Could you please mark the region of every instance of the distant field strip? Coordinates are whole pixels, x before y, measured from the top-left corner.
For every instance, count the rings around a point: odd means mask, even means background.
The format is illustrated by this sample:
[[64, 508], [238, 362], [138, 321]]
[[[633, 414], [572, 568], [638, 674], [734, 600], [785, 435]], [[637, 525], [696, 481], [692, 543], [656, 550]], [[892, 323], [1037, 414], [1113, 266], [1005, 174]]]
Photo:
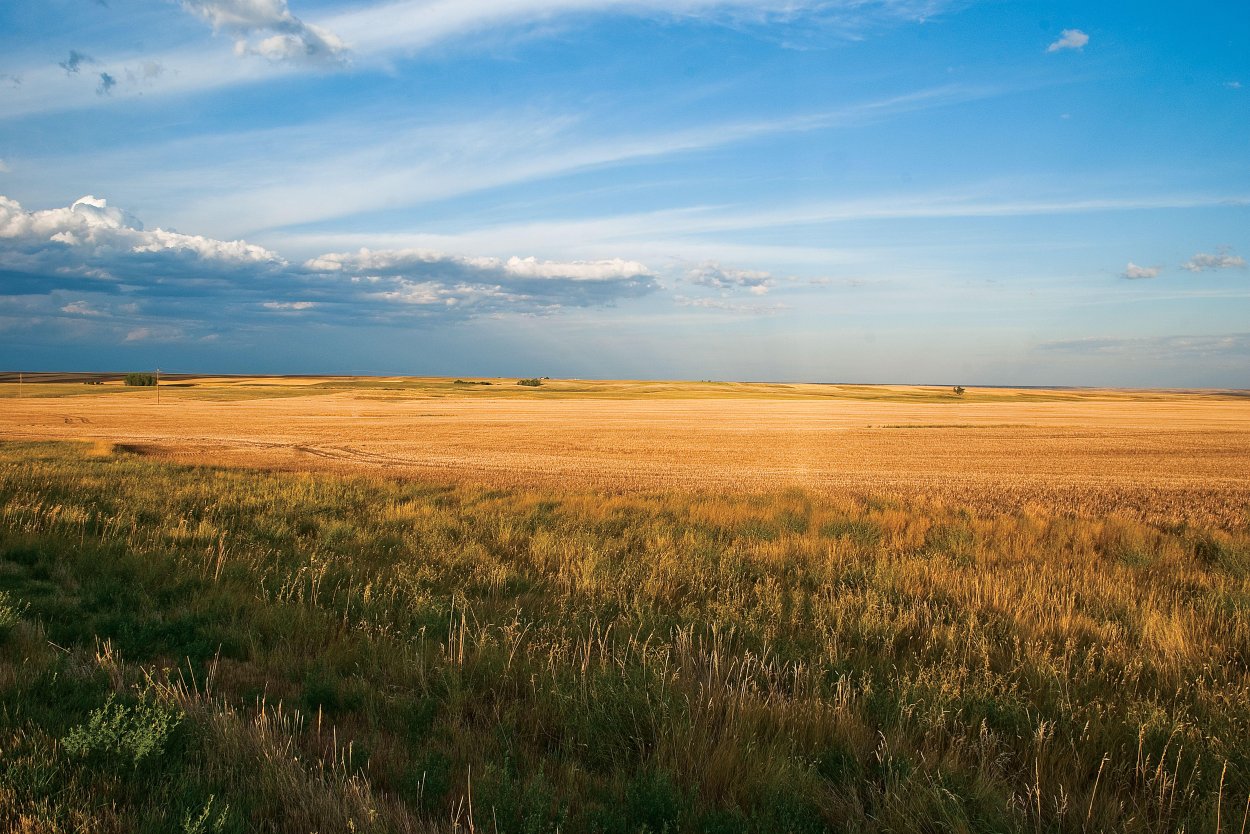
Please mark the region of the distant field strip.
[[659, 384], [635, 384], [638, 396], [590, 396], [626, 390], [624, 383], [577, 383], [590, 393], [530, 391], [527, 396], [479, 394], [509, 388], [504, 383], [434, 396], [434, 382], [381, 400], [372, 386], [312, 394], [309, 380], [296, 380], [290, 391], [270, 382], [272, 396], [229, 399], [224, 393], [234, 382], [164, 390], [158, 406], [150, 389], [117, 396], [84, 395], [7, 399], [0, 420], [0, 439], [82, 439], [123, 445], [129, 450], [185, 462], [277, 469], [370, 471], [506, 487], [574, 485], [632, 492], [677, 490], [759, 492], [788, 487], [923, 499], [998, 511], [1035, 507], [1076, 514], [1124, 513], [1155, 521], [1184, 521], [1232, 527], [1246, 525], [1250, 492], [1250, 401], [1231, 397], [1082, 392], [1073, 400], [1067, 392], [1024, 392], [1030, 399], [1013, 399], [1012, 391], [994, 391], [995, 400], [957, 399], [931, 389], [892, 389], [892, 398], [832, 397], [827, 386], [788, 386], [818, 392], [811, 396], [706, 395], [700, 384], [669, 384], [662, 398], [650, 395]]

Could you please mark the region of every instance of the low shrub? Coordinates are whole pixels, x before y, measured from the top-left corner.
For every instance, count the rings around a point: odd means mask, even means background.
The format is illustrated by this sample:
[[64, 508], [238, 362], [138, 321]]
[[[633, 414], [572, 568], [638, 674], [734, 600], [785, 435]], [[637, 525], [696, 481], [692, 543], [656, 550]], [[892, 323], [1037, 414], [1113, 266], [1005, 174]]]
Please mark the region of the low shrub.
[[72, 758], [87, 759], [109, 764], [137, 768], [143, 764], [158, 759], [165, 753], [184, 718], [182, 711], [176, 707], [158, 702], [147, 694], [132, 705], [121, 704], [115, 695], [110, 695], [104, 706], [93, 711], [86, 722], [73, 728], [61, 741], [65, 750]]

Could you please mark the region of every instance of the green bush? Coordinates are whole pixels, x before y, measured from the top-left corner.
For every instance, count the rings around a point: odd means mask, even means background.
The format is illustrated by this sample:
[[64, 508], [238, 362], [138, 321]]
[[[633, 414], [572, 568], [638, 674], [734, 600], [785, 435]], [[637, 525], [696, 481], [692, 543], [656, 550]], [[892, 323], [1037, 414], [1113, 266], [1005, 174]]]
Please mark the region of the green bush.
[[127, 373], [124, 378], [124, 385], [134, 387], [151, 387], [157, 385], [157, 379], [154, 374], [142, 373]]
[[543, 384], [540, 378], [528, 378], [524, 379], [518, 380], [517, 385], [531, 387], [539, 387]]
[[216, 796], [210, 795], [206, 803], [198, 813], [187, 811], [183, 817], [181, 827], [182, 834], [221, 834], [225, 829], [229, 816], [230, 805], [226, 804], [218, 810], [214, 808]]
[[146, 694], [132, 706], [119, 703], [115, 695], [110, 695], [104, 706], [93, 711], [86, 722], [73, 728], [61, 741], [64, 748], [72, 758], [89, 759], [103, 763], [138, 768], [142, 763], [161, 758], [185, 717], [178, 707], [160, 703]]

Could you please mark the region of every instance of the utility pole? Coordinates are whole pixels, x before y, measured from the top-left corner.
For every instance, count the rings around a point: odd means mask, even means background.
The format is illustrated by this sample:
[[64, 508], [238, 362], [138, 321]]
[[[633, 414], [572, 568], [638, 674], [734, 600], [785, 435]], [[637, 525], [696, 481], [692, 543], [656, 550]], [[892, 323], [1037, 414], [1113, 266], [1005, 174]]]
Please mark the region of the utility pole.
[[19, 371], [19, 381], [18, 398], [21, 399], [23, 390], [23, 375], [21, 371]]
[[160, 371], [159, 366], [156, 370], [156, 402], [159, 406], [160, 396], [159, 392], [160, 378]]

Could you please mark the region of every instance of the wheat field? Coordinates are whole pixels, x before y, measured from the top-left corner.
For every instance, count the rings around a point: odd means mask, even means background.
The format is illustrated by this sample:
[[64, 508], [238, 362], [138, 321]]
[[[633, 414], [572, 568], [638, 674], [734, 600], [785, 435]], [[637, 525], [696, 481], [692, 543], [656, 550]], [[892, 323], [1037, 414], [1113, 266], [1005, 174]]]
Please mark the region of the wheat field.
[[986, 389], [955, 397], [947, 389], [857, 386], [554, 382], [535, 392], [498, 379], [490, 387], [458, 386], [448, 380], [201, 379], [163, 389], [159, 405], [152, 390], [45, 383], [42, 396], [6, 400], [0, 420], [0, 437], [16, 439], [82, 439], [114, 444], [173, 460], [266, 468], [374, 472], [513, 487], [575, 485], [613, 490], [768, 491], [791, 487], [934, 500], [992, 510], [1038, 507], [1083, 514], [1128, 513], [1145, 519], [1242, 524], [1250, 497], [1250, 398], [1216, 394]]

